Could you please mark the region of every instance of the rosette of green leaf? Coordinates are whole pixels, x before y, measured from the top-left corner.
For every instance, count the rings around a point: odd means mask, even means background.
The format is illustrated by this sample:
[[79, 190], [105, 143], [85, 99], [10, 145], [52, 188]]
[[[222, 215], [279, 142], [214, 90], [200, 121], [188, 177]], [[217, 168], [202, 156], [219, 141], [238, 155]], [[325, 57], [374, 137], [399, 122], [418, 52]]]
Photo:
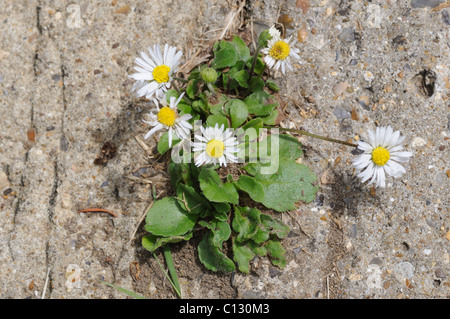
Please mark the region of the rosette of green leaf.
[[243, 207], [235, 207], [235, 215], [232, 224], [233, 230], [236, 234], [233, 238], [232, 245], [233, 255], [233, 259], [238, 265], [239, 270], [245, 273], [249, 273], [249, 263], [255, 255], [264, 256], [269, 252], [273, 264], [282, 268], [284, 267], [283, 261], [284, 259], [284, 249], [280, 248], [277, 244], [272, 242], [286, 237], [291, 229], [281, 221], [271, 217], [270, 215], [263, 214], [255, 208]]
[[246, 192], [253, 200], [257, 202], [261, 202], [264, 201], [265, 194], [263, 185], [256, 180], [255, 178], [245, 175], [240, 175], [239, 179], [237, 181], [233, 182], [237, 189]]
[[[300, 201], [308, 203], [314, 199], [319, 187], [313, 185], [317, 180], [316, 175], [311, 171], [309, 167], [303, 164], [296, 163], [295, 160], [303, 154], [301, 144], [294, 138], [287, 135], [276, 135], [269, 136], [258, 145], [259, 155], [260, 160], [255, 163], [250, 163], [244, 166], [244, 169], [258, 182], [263, 186], [265, 196], [261, 203], [268, 208], [281, 212], [296, 209], [295, 204]], [[265, 158], [261, 151], [262, 149], [271, 150], [271, 142], [273, 138], [278, 138], [278, 142], [279, 146], [277, 154], [270, 154], [270, 156]], [[270, 167], [278, 168], [275, 173], [269, 174], [265, 173], [264, 169]]]
[[190, 214], [195, 214], [204, 217], [210, 214], [210, 212], [213, 208], [207, 199], [199, 192], [194, 187], [181, 183], [180, 183], [176, 189], [177, 197], [179, 203], [182, 208]]
[[249, 264], [251, 260], [255, 257], [255, 252], [247, 245], [238, 241], [233, 238], [232, 240], [233, 260], [237, 263], [239, 271], [248, 274], [250, 269], [250, 265]]
[[217, 49], [214, 53], [215, 57], [211, 63], [211, 67], [215, 69], [220, 69], [234, 66], [238, 60], [238, 53], [235, 47], [231, 43], [224, 40], [221, 40], [218, 45]]
[[247, 119], [248, 115], [248, 111], [247, 106], [242, 100], [236, 99], [230, 99], [225, 105], [225, 109], [228, 113], [230, 117], [231, 121], [231, 127], [233, 128], [237, 128], [241, 126]]
[[222, 249], [223, 242], [227, 241], [229, 238], [231, 234], [231, 229], [229, 225], [226, 221], [221, 221], [217, 219], [214, 219], [209, 222], [203, 220], [199, 221], [199, 225], [204, 227], [210, 230], [212, 235], [211, 236], [211, 243], [216, 247], [220, 249]]
[[280, 241], [276, 239], [271, 239], [273, 240], [269, 240], [265, 245], [265, 249], [266, 248], [271, 260], [272, 264], [281, 268], [284, 268], [286, 264], [285, 251]]
[[270, 115], [270, 113], [278, 107], [278, 103], [273, 101], [274, 97], [268, 93], [262, 90], [260, 90], [251, 94], [245, 98], [244, 102], [247, 106], [248, 112], [251, 114], [264, 117], [265, 116]]
[[184, 235], [192, 230], [197, 220], [198, 215], [188, 213], [179, 205], [178, 200], [172, 197], [166, 197], [162, 199], [155, 201], [153, 205], [147, 213], [146, 218], [145, 230], [154, 236], [167, 237], [180, 236]]
[[212, 98], [207, 100], [208, 104], [208, 108], [211, 114], [214, 115], [226, 115], [226, 112], [224, 106], [230, 99], [226, 94], [217, 94], [217, 96], [213, 97]]
[[258, 229], [260, 222], [260, 216], [261, 214], [259, 210], [255, 208], [245, 207], [235, 207], [234, 213], [234, 217], [232, 222], [232, 226], [233, 230], [237, 233], [236, 240], [242, 242], [251, 238], [255, 235]]
[[214, 235], [211, 231], [207, 232], [198, 246], [198, 253], [199, 259], [206, 268], [213, 271], [217, 271], [230, 272], [235, 270], [235, 266], [234, 262], [223, 253], [220, 250], [215, 244], [213, 239]]
[[206, 167], [202, 168], [198, 177], [200, 188], [204, 195], [209, 201], [217, 203], [227, 203], [238, 204], [239, 199], [239, 195], [233, 183], [227, 182], [223, 183], [220, 177], [216, 171], [211, 168]]
[[142, 239], [142, 244], [144, 248], [151, 252], [153, 252], [157, 249], [167, 244], [172, 243], [177, 243], [183, 241], [187, 241], [191, 239], [193, 234], [192, 230], [191, 232], [188, 233], [184, 235], [180, 236], [163, 237], [152, 235], [145, 235]]

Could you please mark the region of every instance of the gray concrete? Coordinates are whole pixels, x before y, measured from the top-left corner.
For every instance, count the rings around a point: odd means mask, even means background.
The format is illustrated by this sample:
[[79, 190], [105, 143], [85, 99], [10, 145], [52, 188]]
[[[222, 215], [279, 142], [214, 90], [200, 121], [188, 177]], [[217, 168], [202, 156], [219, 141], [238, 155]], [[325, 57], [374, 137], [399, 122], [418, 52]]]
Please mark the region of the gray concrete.
[[[293, 1], [248, 1], [246, 9], [255, 31], [277, 22], [279, 14], [288, 14], [292, 21], [286, 32], [295, 36], [303, 28], [304, 42], [299, 44], [302, 59], [286, 77], [274, 75], [281, 88], [279, 98], [285, 111], [282, 126], [299, 128], [345, 140], [365, 139], [367, 129], [389, 124], [407, 136], [406, 147], [415, 154], [406, 167], [407, 173], [398, 180], [389, 179], [386, 190], [373, 190], [359, 183], [349, 162], [354, 158], [349, 147], [301, 137], [307, 153], [300, 161], [311, 166], [322, 182], [317, 200], [281, 217], [293, 230], [284, 243], [287, 253], [287, 267], [281, 271], [264, 258], [254, 259], [250, 275], [210, 273], [198, 261], [195, 248], [199, 238], [174, 247], [174, 257], [185, 298], [448, 298], [450, 294], [449, 146], [449, 8], [432, 9], [439, 1], [346, 1], [312, 0], [310, 8], [304, 11]], [[129, 92], [133, 83], [126, 76], [132, 73], [136, 54], [155, 42], [168, 43], [182, 49], [187, 58], [221, 32], [232, 4], [222, 1], [92, 1], [24, 1], [2, 0], [0, 6], [0, 245], [0, 298], [41, 298], [45, 289], [45, 298], [126, 298], [123, 294], [98, 282], [104, 280], [153, 298], [176, 298], [154, 259], [140, 247], [142, 228], [130, 239], [151, 199], [151, 180], [159, 197], [169, 192], [157, 155], [151, 158], [135, 140], [147, 132], [140, 119], [149, 106], [145, 100], [136, 100]], [[117, 146], [117, 155], [103, 167], [93, 163], [107, 140]], [[104, 208], [118, 214], [117, 219], [106, 213], [77, 213], [81, 208]], [[73, 277], [71, 266], [81, 270], [81, 277], [69, 288], [66, 283]], [[423, 74], [433, 83], [432, 90], [423, 85]], [[155, 140], [148, 140], [149, 149], [155, 148]]]

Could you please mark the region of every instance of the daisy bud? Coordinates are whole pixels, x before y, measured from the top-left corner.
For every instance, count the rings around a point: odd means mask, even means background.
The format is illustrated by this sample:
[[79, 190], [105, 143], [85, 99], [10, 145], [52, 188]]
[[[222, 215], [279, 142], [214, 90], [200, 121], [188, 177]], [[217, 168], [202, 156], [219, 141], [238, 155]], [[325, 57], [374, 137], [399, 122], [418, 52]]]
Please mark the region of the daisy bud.
[[201, 71], [201, 76], [203, 80], [207, 83], [215, 83], [217, 79], [218, 76], [216, 71], [214, 69], [210, 68], [206, 68]]

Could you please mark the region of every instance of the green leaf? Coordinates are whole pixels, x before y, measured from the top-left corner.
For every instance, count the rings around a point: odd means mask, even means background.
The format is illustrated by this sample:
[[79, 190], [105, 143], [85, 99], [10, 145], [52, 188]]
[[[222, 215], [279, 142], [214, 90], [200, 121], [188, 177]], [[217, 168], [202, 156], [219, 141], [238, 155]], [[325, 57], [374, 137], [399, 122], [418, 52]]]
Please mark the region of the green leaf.
[[206, 126], [209, 127], [215, 127], [216, 122], [221, 128], [221, 125], [224, 125], [224, 128], [228, 128], [229, 126], [228, 119], [223, 115], [217, 114], [213, 114], [209, 116], [208, 115], [206, 122]]
[[226, 108], [227, 110], [228, 108], [231, 119], [232, 128], [237, 128], [243, 123], [247, 120], [248, 114], [247, 105], [242, 101], [238, 99], [232, 99], [226, 104]]
[[260, 214], [261, 214], [259, 210], [255, 208], [243, 207], [235, 207], [235, 215], [232, 224], [233, 229], [238, 235], [235, 239], [241, 242], [251, 238], [255, 235], [258, 229], [258, 226], [260, 222]]
[[262, 91], [257, 91], [248, 96], [244, 101], [248, 108], [249, 113], [261, 116], [269, 115], [277, 106], [277, 103], [270, 103], [271, 96], [267, 92], [260, 90]]
[[218, 220], [214, 219], [209, 223], [205, 221], [200, 221], [199, 224], [204, 227], [205, 227], [211, 230], [212, 234], [211, 241], [212, 244], [220, 249], [222, 249], [222, 245], [224, 241], [228, 240], [231, 234], [231, 230], [230, 226], [227, 222]]
[[[261, 57], [258, 57], [255, 64], [254, 71], [255, 74], [260, 75], [265, 69], [265, 64], [262, 59]], [[251, 67], [252, 61], [254, 59], [252, 59], [247, 62], [246, 67], [249, 68]]]
[[207, 199], [196, 190], [192, 187], [185, 184], [179, 184], [176, 190], [178, 202], [180, 206], [190, 214], [199, 214], [203, 212], [212, 208]]
[[227, 213], [229, 212], [231, 208], [230, 204], [226, 203], [216, 203], [212, 202], [211, 204], [215, 207], [216, 211], [217, 211], [221, 213]]
[[186, 94], [192, 99], [194, 98], [198, 91], [198, 85], [200, 81], [200, 79], [194, 79], [189, 81], [186, 87]]
[[176, 199], [172, 197], [166, 197], [162, 199], [155, 201], [153, 205], [147, 213], [145, 229], [153, 235], [167, 237], [183, 235], [192, 230], [197, 220], [197, 216], [192, 214], [188, 214], [185, 210], [181, 208]]
[[279, 90], [279, 86], [273, 81], [269, 79], [266, 82], [266, 86], [270, 89], [275, 92], [278, 92]]
[[187, 163], [180, 163], [170, 162], [169, 165], [169, 174], [171, 182], [172, 188], [177, 189], [179, 183], [183, 182], [191, 186], [193, 185], [191, 174], [190, 165]]
[[268, 43], [268, 41], [272, 39], [272, 37], [269, 32], [268, 30], [265, 30], [261, 32], [258, 37], [258, 46], [262, 48], [263, 48], [267, 47]]
[[260, 117], [253, 119], [249, 121], [242, 127], [244, 131], [245, 130], [249, 128], [252, 128], [259, 129], [263, 127], [263, 121]]
[[170, 99], [171, 97], [175, 97], [177, 100], [179, 96], [179, 94], [176, 90], [172, 89], [168, 89], [170, 90], [167, 90], [165, 94], [167, 104], [168, 103], [170, 103]]
[[[264, 199], [261, 203], [268, 208], [281, 212], [295, 209], [295, 203], [301, 200], [308, 203], [314, 200], [318, 187], [313, 185], [317, 180], [315, 174], [305, 165], [296, 163], [295, 160], [302, 154], [301, 145], [296, 139], [285, 135], [272, 134], [259, 144], [259, 156], [260, 160], [256, 163], [250, 163], [243, 167], [252, 176], [263, 186], [265, 195]], [[271, 151], [274, 153], [267, 154], [263, 154], [264, 145], [270, 151], [272, 147], [271, 140], [278, 137], [279, 148]], [[261, 163], [262, 158], [267, 163]]]
[[262, 202], [263, 201], [265, 196], [264, 189], [263, 185], [256, 180], [255, 178], [245, 175], [240, 175], [239, 180], [235, 182], [236, 187], [240, 190], [244, 191], [245, 192], [254, 200], [258, 202]]
[[265, 226], [269, 233], [270, 234], [274, 235], [281, 239], [286, 237], [289, 233], [290, 232], [290, 228], [285, 224], [281, 221], [270, 216], [271, 215], [261, 214], [261, 224]]
[[168, 131], [167, 131], [163, 133], [159, 141], [158, 142], [157, 149], [159, 154], [160, 153], [162, 155], [166, 152], [172, 147], [181, 141], [174, 133], [172, 136], [172, 145], [170, 148], [169, 145]]
[[191, 106], [187, 104], [184, 100], [180, 100], [180, 101], [177, 105], [178, 110], [180, 111], [180, 115], [187, 114], [192, 114], [192, 110]]
[[228, 102], [229, 98], [224, 94], [218, 94], [218, 96], [213, 100], [208, 103], [211, 114], [218, 114], [225, 115], [224, 104], [226, 104]]
[[209, 168], [205, 168], [200, 171], [199, 177], [200, 187], [203, 192], [205, 197], [209, 200], [213, 202], [217, 202], [222, 203], [227, 202], [235, 204], [238, 204], [239, 196], [237, 191], [233, 184], [229, 183], [222, 183], [221, 179], [215, 170]]
[[273, 109], [267, 116], [260, 117], [262, 118], [265, 125], [275, 125], [279, 114], [277, 109]]
[[238, 59], [243, 61], [246, 62], [251, 59], [250, 51], [248, 47], [242, 39], [238, 36], [234, 35], [231, 42], [235, 47], [237, 52], [238, 52]]
[[252, 242], [253, 241], [257, 244], [261, 244], [267, 241], [270, 237], [269, 230], [264, 225], [260, 224], [255, 234], [252, 238]]
[[234, 46], [227, 42], [223, 41], [221, 41], [220, 45], [221, 47], [222, 48], [215, 52], [215, 57], [211, 64], [211, 67], [217, 69], [234, 66], [236, 63], [238, 59], [238, 53]]
[[238, 267], [239, 270], [244, 273], [248, 274], [250, 269], [249, 264], [249, 263], [255, 256], [255, 254], [251, 248], [250, 248], [246, 245], [237, 241], [233, 240], [232, 243], [233, 256], [233, 260], [237, 263]]
[[198, 251], [199, 259], [206, 268], [213, 271], [217, 271], [230, 272], [235, 270], [235, 265], [233, 261], [220, 251], [218, 247], [213, 244], [212, 239], [212, 233], [208, 232], [203, 238], [198, 247]]
[[241, 70], [239, 71], [233, 75], [233, 78], [237, 81], [240, 86], [244, 88], [248, 88], [249, 86], [248, 79], [249, 81], [249, 75], [247, 71], [245, 70]]
[[147, 298], [143, 296], [132, 291], [126, 289], [119, 286], [117, 286], [105, 281], [100, 281], [100, 282], [117, 290], [127, 295], [136, 299], [147, 299]]
[[142, 238], [142, 244], [144, 248], [151, 252], [153, 252], [157, 249], [167, 244], [172, 243], [177, 243], [183, 241], [187, 241], [192, 238], [193, 233], [192, 231], [182, 236], [179, 236], [163, 237], [152, 235], [147, 235]]
[[281, 268], [284, 268], [286, 264], [285, 251], [279, 240], [269, 240], [265, 246], [267, 250], [269, 255], [270, 255], [272, 264]]
[[262, 245], [260, 245], [254, 242], [254, 241], [253, 237], [252, 240], [247, 241], [246, 243], [252, 250], [255, 254], [261, 257], [264, 256], [266, 256], [268, 252], [267, 253], [267, 249]]
[[264, 86], [264, 81], [259, 77], [253, 77], [249, 82], [248, 86], [252, 92], [262, 91], [262, 90]]

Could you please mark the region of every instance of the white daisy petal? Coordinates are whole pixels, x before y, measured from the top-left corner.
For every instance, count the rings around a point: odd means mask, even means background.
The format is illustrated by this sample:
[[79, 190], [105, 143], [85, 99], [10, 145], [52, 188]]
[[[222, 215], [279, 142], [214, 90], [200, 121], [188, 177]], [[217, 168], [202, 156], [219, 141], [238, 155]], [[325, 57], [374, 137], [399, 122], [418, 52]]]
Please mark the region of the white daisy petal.
[[144, 139], [148, 139], [150, 137], [157, 131], [162, 129], [164, 127], [160, 124], [158, 124], [155, 126], [145, 135]]
[[159, 97], [163, 96], [166, 91], [171, 87], [172, 75], [177, 69], [175, 68], [181, 63], [180, 59], [182, 55], [181, 51], [177, 52], [176, 48], [165, 44], [162, 52], [159, 44], [156, 44], [148, 48], [148, 55], [144, 52], [140, 52], [140, 56], [135, 59], [137, 73], [128, 76], [140, 82], [139, 84], [133, 86], [132, 91], [137, 91], [138, 98], [144, 96], [149, 99], [154, 96]]
[[386, 185], [386, 174], [395, 178], [403, 175], [406, 171], [404, 167], [396, 162], [407, 162], [413, 154], [410, 152], [402, 151], [403, 148], [401, 144], [404, 140], [406, 136], [401, 136], [399, 131], [395, 131], [390, 126], [386, 127], [377, 127], [375, 131], [371, 130], [368, 131], [368, 143], [362, 141], [358, 142], [358, 148], [365, 152], [352, 161], [352, 163], [358, 173], [362, 183], [369, 181], [368, 185], [374, 183], [376, 187], [384, 188]]

